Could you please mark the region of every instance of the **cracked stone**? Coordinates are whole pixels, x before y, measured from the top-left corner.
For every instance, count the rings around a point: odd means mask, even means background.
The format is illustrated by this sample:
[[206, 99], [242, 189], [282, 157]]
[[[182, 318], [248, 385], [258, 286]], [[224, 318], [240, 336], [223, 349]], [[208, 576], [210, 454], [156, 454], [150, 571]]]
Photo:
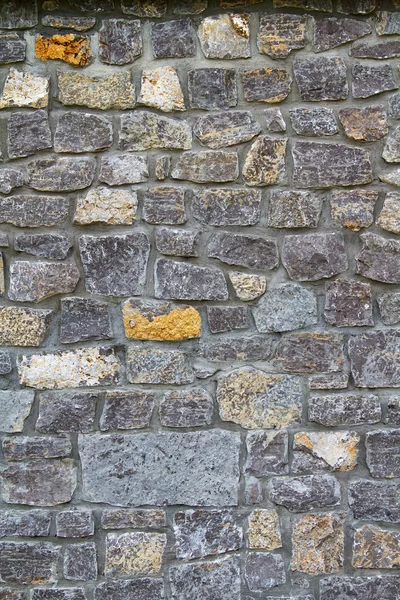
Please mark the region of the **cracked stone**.
[[277, 347], [276, 354], [277, 364], [281, 363], [280, 367], [286, 372], [306, 373], [331, 372], [342, 371], [344, 364], [343, 344], [344, 340], [343, 335], [332, 334], [323, 332], [312, 332], [308, 333], [288, 334], [282, 337]]
[[219, 188], [221, 189], [216, 189], [198, 190], [192, 199], [192, 211], [194, 218], [203, 223], [215, 226], [241, 226], [254, 225], [259, 222], [261, 215], [261, 190]]
[[309, 420], [328, 427], [346, 425], [361, 425], [367, 423], [378, 423], [381, 419], [381, 409], [378, 397], [373, 395], [363, 396], [352, 394], [345, 395], [341, 394], [339, 395], [317, 396], [312, 396], [308, 402], [308, 414]]
[[144, 195], [143, 202], [143, 219], [147, 222], [154, 225], [164, 224], [171, 225], [183, 224], [187, 220], [185, 208], [185, 191], [183, 188], [163, 187], [147, 188]]
[[215, 149], [242, 143], [250, 140], [261, 131], [261, 127], [249, 111], [235, 111], [231, 112], [226, 112], [213, 115], [206, 115], [197, 119], [193, 128], [193, 132], [202, 145]]
[[191, 129], [188, 123], [158, 115], [147, 111], [134, 111], [121, 116], [121, 128], [119, 136], [119, 146], [120, 150], [141, 151], [158, 148], [177, 149], [190, 149], [192, 145], [192, 136]]
[[163, 227], [156, 228], [156, 249], [162, 254], [166, 255], [190, 257], [199, 255], [198, 249], [201, 232], [197, 231], [189, 231]]
[[282, 262], [290, 278], [299, 281], [315, 281], [324, 278], [329, 278], [347, 270], [348, 263], [343, 235], [338, 233], [324, 233], [320, 234], [292, 235], [285, 236], [282, 252]]
[[186, 110], [184, 96], [176, 69], [171, 66], [166, 66], [157, 68], [152, 70], [148, 69], [143, 69], [141, 80], [141, 91], [138, 102], [150, 107], [156, 108], [164, 112], [170, 112], [175, 110], [180, 111]]
[[88, 225], [94, 223], [103, 223], [107, 225], [132, 225], [135, 221], [138, 203], [137, 193], [133, 191], [124, 189], [118, 190], [111, 189], [105, 186], [100, 186], [89, 191], [85, 197], [81, 196], [77, 199], [76, 209], [74, 217], [74, 223], [81, 225]]
[[174, 305], [169, 302], [153, 301], [145, 301], [133, 298], [126, 301], [122, 306], [122, 312], [125, 334], [128, 339], [170, 341], [179, 341], [199, 337], [201, 333], [201, 319], [199, 311], [194, 307], [182, 305]]
[[268, 55], [272, 58], [276, 59], [285, 58], [294, 50], [304, 48], [307, 40], [307, 27], [308, 21], [307, 16], [290, 15], [284, 14], [269, 15], [263, 14], [260, 18], [260, 25], [257, 42], [259, 53]]
[[360, 236], [362, 244], [361, 250], [355, 259], [356, 267], [356, 273], [373, 280], [388, 283], [400, 283], [400, 241], [393, 239], [388, 239], [372, 233], [365, 233]]
[[239, 234], [223, 232], [214, 234], [211, 238], [208, 246], [207, 253], [209, 257], [216, 258], [226, 264], [242, 266], [250, 268], [270, 270], [275, 268], [279, 262], [278, 249], [275, 240], [267, 239], [259, 237], [247, 236]]
[[223, 182], [235, 181], [239, 175], [239, 168], [238, 157], [235, 152], [231, 152], [207, 150], [198, 152], [186, 152], [181, 154], [172, 171], [171, 175], [173, 179], [188, 180], [196, 183]]
[[156, 533], [134, 532], [127, 532], [122, 534], [112, 533], [107, 535], [106, 542], [105, 576], [121, 576], [156, 575], [161, 572], [162, 561], [167, 539], [165, 534]]
[[90, 46], [90, 38], [69, 33], [64, 35], [56, 34], [49, 38], [43, 38], [41, 35], [37, 36], [35, 44], [35, 56], [43, 61], [52, 60], [61, 60], [77, 67], [84, 67], [91, 63], [92, 58], [92, 54]]
[[271, 479], [268, 484], [268, 494], [271, 501], [286, 508], [292, 512], [303, 512], [320, 508], [325, 508], [339, 505], [341, 496], [340, 489], [340, 485], [337, 479], [330, 475], [308, 475], [299, 477], [275, 477]]
[[23, 61], [25, 60], [26, 50], [26, 41], [20, 38], [18, 34], [9, 32], [11, 33], [2, 33], [0, 36], [0, 64], [5, 64]]
[[69, 212], [69, 199], [58, 196], [28, 195], [12, 196], [5, 198], [0, 198], [0, 223], [9, 223], [18, 227], [29, 227], [52, 226], [62, 223], [67, 217]]
[[171, 391], [166, 393], [160, 403], [159, 414], [160, 412], [160, 421], [161, 425], [169, 427], [197, 427], [211, 424], [213, 412], [213, 400], [206, 391], [200, 388], [193, 388], [189, 390]]
[[334, 111], [331, 109], [323, 107], [313, 108], [314, 109], [302, 108], [289, 109], [289, 114], [292, 126], [296, 134], [310, 136], [322, 136], [333, 135], [339, 132]]
[[192, 28], [190, 19], [175, 20], [152, 24], [151, 31], [151, 39], [153, 54], [154, 58], [176, 58], [193, 57], [196, 53], [196, 46], [194, 34]]
[[127, 378], [130, 383], [155, 384], [162, 384], [181, 385], [193, 383], [194, 377], [192, 368], [186, 355], [182, 352], [174, 350], [162, 350], [150, 347], [131, 346], [127, 348], [126, 356], [127, 368]]
[[290, 567], [292, 571], [299, 571], [313, 576], [315, 575], [339, 571], [343, 567], [344, 559], [344, 537], [343, 524], [345, 515], [338, 513], [325, 513], [320, 514], [308, 514], [301, 517], [293, 523], [292, 540], [292, 557]]
[[48, 106], [49, 84], [49, 77], [37, 75], [25, 71], [21, 71], [11, 68], [6, 78], [0, 100], [0, 109], [15, 107], [21, 107], [44, 108]]
[[132, 76], [130, 71], [121, 71], [103, 76], [95, 76], [91, 77], [80, 73], [68, 72], [58, 72], [58, 87], [59, 101], [66, 106], [75, 105], [85, 106], [91, 108], [105, 110], [123, 110], [135, 108], [136, 102], [135, 87], [132, 81]]
[[62, 260], [66, 258], [71, 247], [71, 242], [67, 235], [54, 233], [50, 234], [24, 234], [16, 235], [14, 239], [14, 249], [18, 251], [37, 256], [52, 259]]
[[53, 433], [88, 432], [94, 429], [96, 405], [101, 399], [99, 393], [89, 392], [63, 392], [61, 395], [53, 392], [46, 392], [40, 395], [39, 402], [39, 415], [36, 424], [36, 430], [42, 433]]
[[131, 63], [142, 54], [142, 38], [140, 20], [114, 19], [102, 20], [102, 26], [98, 33], [99, 49], [99, 58], [103, 63], [115, 65], [123, 65]]
[[286, 583], [286, 575], [283, 560], [280, 555], [267, 552], [252, 552], [247, 554], [245, 565], [245, 578], [250, 591], [262, 593], [272, 588]]
[[249, 40], [250, 40], [250, 22], [249, 15], [243, 14], [223, 14], [207, 17], [201, 21], [198, 31], [199, 38], [202, 51], [206, 58], [213, 59], [229, 59], [248, 58], [251, 56]]
[[163, 259], [158, 259], [155, 264], [155, 298], [187, 300], [227, 300], [229, 296], [225, 277], [223, 273], [220, 269], [209, 267], [201, 267], [188, 263]]
[[358, 451], [360, 442], [360, 434], [351, 431], [329, 432], [305, 432], [295, 433], [293, 442], [294, 456], [292, 467], [293, 471], [303, 473], [310, 471], [314, 473], [325, 471], [334, 471], [347, 472], [353, 470], [357, 464]]
[[359, 64], [355, 64], [352, 69], [352, 90], [353, 98], [365, 98], [387, 91], [393, 90], [398, 88], [394, 79], [391, 65], [370, 66]]
[[288, 435], [287, 431], [267, 431], [266, 430], [249, 432], [246, 437], [247, 459], [245, 465], [245, 473], [250, 474], [255, 477], [263, 477], [273, 475], [283, 475], [288, 473]]
[[279, 103], [286, 99], [290, 92], [292, 83], [292, 79], [288, 72], [284, 69], [280, 69], [269, 67], [251, 70], [247, 70], [242, 73], [242, 81], [245, 101], [254, 102]]
[[29, 186], [36, 190], [43, 191], [73, 191], [90, 186], [94, 179], [96, 163], [94, 158], [90, 157], [53, 157], [55, 158], [39, 159], [28, 163]]
[[90, 340], [111, 339], [113, 335], [108, 304], [99, 300], [87, 298], [61, 298], [61, 305], [60, 332], [60, 342], [64, 344]]
[[9, 306], [9, 307], [2, 306], [0, 309], [0, 346], [39, 346], [47, 335], [50, 323], [50, 318], [53, 311]]
[[314, 193], [306, 191], [290, 190], [281, 190], [277, 191], [273, 190], [270, 196], [268, 210], [268, 226], [276, 228], [300, 228], [304, 227], [311, 228], [317, 228], [319, 221], [323, 203], [323, 197]]
[[100, 427], [101, 431], [108, 431], [111, 429], [137, 429], [149, 426], [154, 408], [154, 396], [150, 393], [136, 391], [128, 392], [119, 391], [106, 393], [104, 408], [100, 423]]
[[236, 72], [234, 69], [212, 68], [204, 68], [202, 69], [196, 69], [188, 72], [188, 87], [190, 107], [195, 109], [212, 110], [225, 110], [237, 105], [237, 93]]
[[349, 90], [347, 80], [347, 67], [342, 57], [314, 57], [299, 59], [296, 58], [294, 62], [294, 74], [299, 90], [301, 101], [314, 101], [345, 100], [348, 96]]
[[0, 430], [5, 433], [9, 433], [22, 432], [24, 427], [24, 421], [29, 416], [34, 399], [34, 392], [29, 390], [9, 390], [7, 391], [0, 391], [0, 413], [1, 417], [0, 422]]
[[77, 266], [73, 263], [69, 264], [63, 263], [39, 262], [20, 261], [16, 260], [10, 264], [9, 271], [10, 279], [8, 293], [9, 299], [20, 302], [26, 302], [26, 301], [38, 303], [45, 299], [58, 294], [69, 293], [74, 291], [80, 278], [80, 274]]
[[372, 28], [369, 23], [349, 18], [344, 18], [328, 17], [315, 22], [314, 27], [314, 46], [315, 52], [320, 52], [334, 48], [346, 43], [367, 35], [372, 32]]
[[400, 429], [387, 429], [385, 430], [374, 430], [367, 432], [365, 444], [367, 452], [366, 457], [366, 462], [372, 476], [378, 478], [398, 478], [400, 473], [400, 466], [398, 458], [400, 451]]
[[[345, 131], [346, 136], [350, 139], [366, 141], [376, 141], [384, 137], [388, 132], [388, 128], [385, 111], [383, 105], [377, 105], [373, 106], [368, 106], [364, 108], [347, 108], [339, 110], [339, 117]], [[388, 137], [387, 146], [389, 141]]]
[[113, 141], [113, 127], [111, 121], [107, 118], [89, 113], [73, 112], [64, 112], [59, 118], [56, 127], [54, 141], [54, 150], [58, 153], [71, 153], [94, 152], [103, 150], [110, 147]]
[[384, 530], [374, 525], [366, 525], [354, 531], [353, 555], [352, 564], [355, 568], [376, 569], [389, 569], [398, 568], [400, 561], [399, 547], [400, 543], [400, 533], [396, 530]]
[[231, 271], [228, 274], [230, 281], [238, 298], [243, 301], [249, 301], [254, 300], [264, 294], [266, 290], [266, 277], [263, 275], [254, 274]]
[[286, 283], [270, 289], [266, 293], [258, 303], [252, 310], [257, 330], [262, 333], [269, 332], [276, 332], [289, 331], [306, 327], [310, 325], [314, 325], [318, 322], [317, 313], [317, 303], [315, 295], [301, 286], [296, 284]]
[[374, 326], [374, 321], [372, 311], [372, 296], [370, 284], [350, 280], [338, 279], [326, 285], [326, 295], [324, 315], [326, 321], [331, 325], [342, 327], [367, 326]]
[[230, 557], [210, 562], [205, 562], [194, 564], [188, 564], [173, 566], [170, 568], [171, 596], [172, 600], [191, 600], [196, 597], [205, 599], [212, 598], [214, 594], [217, 589], [220, 600], [239, 600], [241, 583], [239, 559], [236, 557]]
[[12, 113], [9, 117], [7, 123], [7, 145], [9, 158], [19, 158], [31, 155], [40, 150], [48, 149], [52, 147], [52, 138], [49, 124], [47, 111], [43, 110], [38, 110], [31, 113], [20, 112]]
[[285, 183], [286, 177], [286, 171], [285, 160], [287, 143], [287, 139], [281, 139], [271, 138], [268, 136], [262, 135], [254, 142], [248, 151], [242, 171], [243, 177], [247, 185], [252, 186], [262, 186]]
[[378, 198], [378, 192], [373, 190], [334, 190], [331, 194], [330, 201], [331, 215], [333, 220], [344, 227], [353, 231], [359, 231], [360, 229], [369, 227], [374, 222], [374, 208]]
[[2, 582], [15, 584], [30, 585], [56, 583], [57, 579], [57, 563], [61, 548], [49, 542], [20, 542], [4, 541], [0, 543], [0, 575]]

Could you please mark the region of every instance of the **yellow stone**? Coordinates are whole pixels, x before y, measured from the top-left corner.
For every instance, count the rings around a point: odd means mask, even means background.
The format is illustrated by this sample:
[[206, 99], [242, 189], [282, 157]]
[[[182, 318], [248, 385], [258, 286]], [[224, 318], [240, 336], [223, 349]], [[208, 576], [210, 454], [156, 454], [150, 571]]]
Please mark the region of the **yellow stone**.
[[163, 554], [166, 543], [166, 535], [157, 533], [131, 532], [120, 534], [107, 534], [105, 573], [107, 575], [124, 575], [128, 576], [147, 575], [155, 575], [161, 572]]
[[81, 67], [88, 65], [92, 56], [90, 48], [90, 43], [87, 37], [71, 34], [61, 35], [57, 34], [49, 38], [44, 38], [41, 36], [37, 36], [35, 46], [36, 57], [44, 61], [50, 60], [61, 60], [70, 64]]
[[48, 330], [50, 317], [52, 310], [48, 309], [43, 310], [19, 307], [0, 307], [0, 346], [39, 346], [43, 340]]
[[249, 515], [248, 532], [248, 547], [254, 549], [273, 550], [282, 547], [281, 535], [279, 521], [279, 517], [277, 512], [264, 509], [256, 509]]
[[169, 303], [160, 303], [146, 304], [142, 302], [130, 299], [126, 301], [122, 307], [122, 311], [125, 334], [128, 339], [144, 340], [177, 341], [198, 337], [201, 335], [201, 319], [199, 311], [193, 307], [183, 306], [174, 307]]
[[126, 190], [112, 189], [105, 187], [99, 187], [92, 190], [84, 197], [78, 198], [76, 210], [74, 218], [74, 222], [78, 224], [83, 225], [94, 223], [104, 223], [108, 225], [131, 225], [135, 220], [138, 202], [136, 192]]

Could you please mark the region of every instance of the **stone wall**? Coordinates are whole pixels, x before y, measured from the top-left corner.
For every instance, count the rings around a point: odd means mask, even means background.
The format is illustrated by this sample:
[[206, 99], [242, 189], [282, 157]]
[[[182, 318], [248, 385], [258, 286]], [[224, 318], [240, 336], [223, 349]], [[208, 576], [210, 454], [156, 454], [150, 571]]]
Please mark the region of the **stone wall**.
[[218, 5], [199, 0], [109, 0], [46, 0], [37, 7], [34, 1], [0, 0], [0, 240], [2, 263], [0, 321], [0, 600], [399, 600], [400, 584], [400, 237], [400, 93], [400, 1], [382, 4], [377, 0], [221, 0]]

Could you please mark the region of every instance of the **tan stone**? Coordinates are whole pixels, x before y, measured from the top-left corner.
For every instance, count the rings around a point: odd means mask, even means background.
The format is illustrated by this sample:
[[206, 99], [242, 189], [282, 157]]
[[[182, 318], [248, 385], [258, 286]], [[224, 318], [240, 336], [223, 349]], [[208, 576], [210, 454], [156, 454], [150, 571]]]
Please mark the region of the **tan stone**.
[[285, 160], [287, 141], [286, 139], [269, 138], [268, 136], [260, 136], [252, 145], [247, 154], [244, 165], [242, 174], [247, 185], [252, 186], [261, 186], [284, 183], [286, 175]]
[[233, 59], [238, 58], [246, 58], [251, 56], [249, 43], [250, 33], [250, 20], [248, 15], [242, 14], [221, 14], [216, 16], [208, 17], [202, 20], [198, 30], [202, 51], [207, 58]]
[[229, 272], [229, 278], [236, 294], [239, 299], [243, 301], [250, 301], [259, 297], [265, 293], [266, 289], [266, 277], [262, 275], [244, 273], [242, 272], [233, 272]]
[[122, 307], [122, 312], [126, 338], [130, 339], [145, 340], [176, 341], [199, 337], [201, 333], [201, 320], [200, 313], [194, 307], [179, 305], [181, 306], [175, 306], [168, 302], [146, 303], [139, 300], [132, 299], [125, 301]]
[[88, 65], [92, 56], [90, 48], [90, 42], [88, 38], [84, 36], [80, 36], [71, 34], [61, 35], [57, 34], [49, 38], [44, 38], [41, 36], [37, 36], [35, 46], [35, 56], [43, 61], [52, 60], [61, 60], [75, 66], [83, 67]]
[[164, 112], [170, 112], [175, 110], [180, 111], [185, 111], [185, 105], [184, 97], [176, 69], [170, 66], [153, 69], [144, 69], [142, 73], [141, 86], [141, 91], [139, 99], [140, 103], [150, 107], [156, 108]]
[[166, 535], [157, 533], [130, 532], [121, 534], [107, 534], [106, 553], [105, 575], [125, 575], [129, 576], [144, 575], [155, 575], [161, 572], [163, 553], [166, 543]]
[[393, 530], [383, 530], [373, 525], [365, 525], [361, 528], [356, 530], [354, 536], [353, 557], [352, 564], [355, 568], [378, 569], [400, 568], [400, 532]]
[[380, 214], [377, 220], [377, 224], [383, 229], [396, 234], [400, 234], [400, 193], [391, 192], [386, 194], [383, 206]]
[[342, 568], [344, 559], [344, 537], [343, 524], [345, 515], [332, 513], [307, 514], [294, 521], [292, 535], [292, 548], [291, 571], [299, 571], [311, 575], [336, 572]]
[[249, 515], [248, 530], [248, 547], [254, 549], [273, 550], [282, 547], [281, 535], [279, 521], [279, 517], [277, 512], [264, 509], [256, 509]]
[[28, 72], [18, 70], [11, 68], [5, 82], [2, 93], [0, 97], [0, 109], [12, 107], [22, 107], [43, 108], [48, 106], [49, 82], [48, 77], [42, 76], [37, 76]]
[[138, 203], [136, 192], [127, 190], [113, 189], [106, 187], [99, 187], [89, 191], [85, 197], [78, 198], [76, 210], [74, 218], [74, 222], [78, 224], [83, 225], [94, 223], [104, 223], [108, 225], [130, 225], [134, 222], [136, 215]]
[[96, 109], [107, 110], [111, 109], [122, 110], [134, 108], [136, 104], [135, 89], [130, 71], [119, 71], [103, 77], [97, 76], [91, 77], [75, 72], [58, 72], [58, 78], [59, 100], [63, 105], [78, 105]]
[[353, 231], [359, 231], [360, 229], [369, 227], [373, 222], [374, 207], [378, 199], [378, 192], [374, 190], [357, 189], [349, 190], [332, 191], [330, 202], [331, 210], [331, 215], [333, 220], [344, 227]]
[[39, 346], [45, 337], [48, 330], [50, 317], [52, 310], [45, 310], [17, 307], [0, 307], [0, 346]]
[[317, 459], [324, 462], [329, 470], [345, 471], [349, 471], [354, 469], [357, 463], [358, 450], [360, 441], [360, 436], [357, 432], [343, 431], [327, 432], [299, 432], [294, 435], [294, 449], [300, 451], [307, 453]]
[[384, 137], [388, 132], [388, 127], [384, 108], [380, 105], [368, 106], [364, 108], [346, 108], [339, 111], [339, 117], [345, 131], [346, 136], [350, 139], [366, 141], [375, 141]]

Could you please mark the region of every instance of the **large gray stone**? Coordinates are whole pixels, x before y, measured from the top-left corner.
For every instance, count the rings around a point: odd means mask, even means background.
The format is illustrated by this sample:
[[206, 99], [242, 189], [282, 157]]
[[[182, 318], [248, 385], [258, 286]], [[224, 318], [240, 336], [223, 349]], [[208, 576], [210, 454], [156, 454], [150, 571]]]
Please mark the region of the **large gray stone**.
[[347, 71], [345, 61], [340, 56], [328, 57], [314, 57], [298, 59], [296, 58], [294, 62], [294, 74], [299, 90], [301, 101], [312, 101], [345, 100], [348, 96], [349, 90], [347, 80]]
[[218, 600], [240, 600], [240, 591], [241, 583], [239, 557], [231, 557], [216, 561], [174, 566], [170, 568], [170, 577], [172, 596], [172, 600], [192, 600], [195, 598], [202, 598], [202, 600], [213, 600], [216, 596], [216, 590], [218, 590]]
[[32, 235], [26, 234], [16, 235], [14, 241], [14, 249], [21, 252], [45, 258], [61, 260], [66, 258], [69, 251], [72, 245], [68, 236], [63, 234], [53, 233], [49, 234], [41, 233]]
[[0, 198], [0, 223], [8, 223], [18, 227], [30, 227], [51, 226], [56, 225], [62, 222], [67, 218], [69, 211], [69, 203], [68, 199], [58, 196], [33, 195], [27, 194], [19, 196], [11, 196], [7, 198]]
[[276, 268], [279, 262], [278, 248], [275, 240], [224, 232], [214, 234], [210, 240], [207, 251], [209, 257], [216, 258], [222, 262], [228, 264], [241, 266], [255, 269], [270, 270]]
[[316, 21], [314, 27], [314, 48], [316, 52], [320, 52], [331, 49], [364, 36], [372, 32], [372, 28], [369, 23], [354, 19], [346, 18], [327, 17], [323, 19]]
[[231, 112], [224, 112], [212, 115], [206, 115], [199, 118], [195, 123], [193, 129], [194, 134], [199, 140], [201, 144], [210, 148], [215, 149], [242, 143], [248, 141], [262, 131], [260, 125], [249, 111], [233, 111]]
[[348, 266], [348, 262], [345, 250], [344, 238], [342, 234], [336, 233], [321, 234], [291, 235], [285, 237], [282, 252], [282, 262], [288, 273], [290, 278], [299, 281], [315, 281], [324, 278], [329, 278], [347, 270]]
[[73, 191], [90, 186], [94, 179], [96, 163], [94, 158], [90, 157], [55, 157], [40, 159], [28, 163], [29, 186], [36, 190], [43, 191]]
[[119, 147], [121, 150], [140, 151], [159, 148], [176, 149], [190, 149], [192, 144], [192, 138], [191, 129], [189, 125], [186, 121], [174, 119], [163, 116], [147, 111], [136, 111], [127, 113], [121, 115], [121, 128], [119, 136]]
[[388, 283], [400, 283], [400, 241], [392, 238], [385, 238], [373, 233], [365, 233], [360, 236], [362, 244], [361, 249], [355, 259], [356, 273], [373, 280]]
[[275, 288], [270, 288], [257, 304], [252, 310], [256, 326], [259, 332], [277, 332], [294, 330], [318, 323], [317, 310], [317, 302], [314, 294], [301, 286], [296, 284], [287, 283], [279, 285]]
[[79, 270], [75, 264], [44, 262], [13, 261], [10, 265], [9, 271], [10, 277], [8, 296], [10, 300], [21, 302], [28, 301], [37, 303], [52, 296], [63, 293], [69, 293], [73, 292], [80, 278]]
[[29, 390], [2, 391], [0, 393], [0, 430], [5, 433], [22, 432], [24, 425], [24, 421], [30, 413], [34, 398], [34, 392]]
[[103, 150], [110, 147], [113, 141], [113, 129], [112, 122], [108, 119], [102, 116], [75, 111], [62, 113], [58, 120], [55, 132], [54, 143], [54, 150], [58, 153], [74, 153], [93, 152]]
[[391, 65], [387, 64], [376, 66], [370, 66], [362, 64], [355, 64], [352, 69], [352, 90], [353, 98], [365, 98], [387, 91], [397, 89], [398, 87], [394, 79], [393, 73]]
[[[130, 435], [81, 435], [79, 439], [79, 453], [82, 464], [83, 487], [82, 496], [85, 501], [106, 503], [118, 506], [188, 504], [194, 506], [217, 506], [236, 505], [238, 500], [239, 460], [240, 435], [236, 433], [220, 430], [191, 433], [154, 433]], [[123, 478], [117, 476], [122, 472], [126, 472]]]
[[158, 259], [155, 264], [155, 298], [187, 300], [228, 300], [228, 290], [224, 274], [221, 270], [209, 267], [200, 267], [187, 263], [163, 259]]
[[300, 477], [275, 477], [271, 479], [268, 484], [268, 494], [271, 501], [286, 508], [292, 512], [307, 512], [311, 510], [336, 506], [340, 503], [341, 496], [340, 489], [340, 485], [337, 479], [330, 475], [309, 475]]
[[37, 0], [33, 0], [29, 3], [21, 2], [18, 0], [3, 0], [0, 13], [0, 28], [9, 29], [25, 29], [33, 27], [38, 23], [38, 11]]
[[108, 19], [102, 21], [102, 26], [98, 34], [99, 44], [99, 58], [104, 63], [115, 65], [122, 65], [131, 63], [142, 54], [142, 37], [140, 20], [116, 19]]
[[48, 114], [46, 110], [37, 110], [33, 112], [16, 112], [11, 114], [7, 122], [7, 145], [9, 158], [19, 158], [28, 156], [33, 154], [37, 151], [52, 148], [52, 137], [48, 118]]

